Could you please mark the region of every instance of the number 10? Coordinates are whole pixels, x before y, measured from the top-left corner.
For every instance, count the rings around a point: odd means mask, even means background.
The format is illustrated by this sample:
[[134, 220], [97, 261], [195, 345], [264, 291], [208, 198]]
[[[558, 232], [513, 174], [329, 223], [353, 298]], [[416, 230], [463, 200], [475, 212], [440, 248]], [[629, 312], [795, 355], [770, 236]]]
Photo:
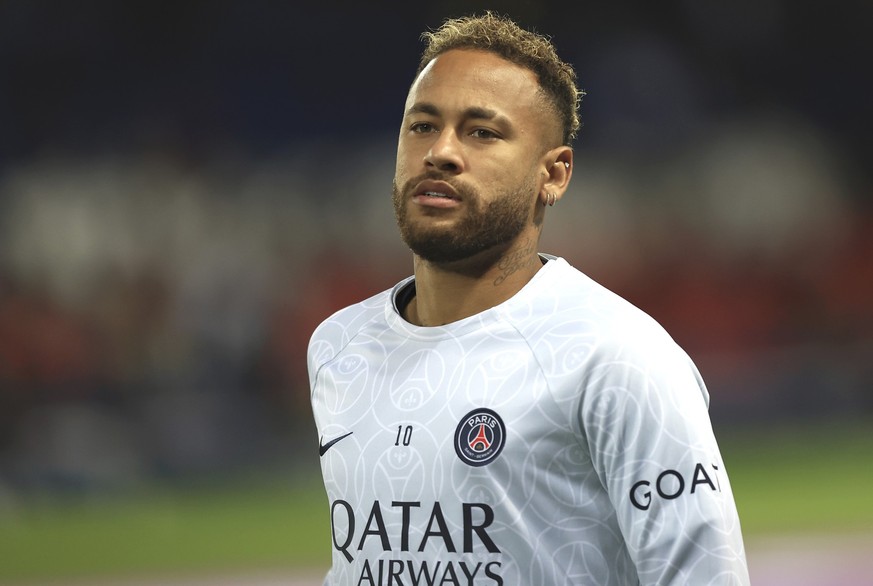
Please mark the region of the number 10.
[[409, 446], [411, 441], [411, 437], [413, 429], [414, 428], [410, 425], [405, 426], [399, 425], [397, 431], [397, 435], [394, 446], [398, 446], [401, 445], [401, 441], [403, 446]]

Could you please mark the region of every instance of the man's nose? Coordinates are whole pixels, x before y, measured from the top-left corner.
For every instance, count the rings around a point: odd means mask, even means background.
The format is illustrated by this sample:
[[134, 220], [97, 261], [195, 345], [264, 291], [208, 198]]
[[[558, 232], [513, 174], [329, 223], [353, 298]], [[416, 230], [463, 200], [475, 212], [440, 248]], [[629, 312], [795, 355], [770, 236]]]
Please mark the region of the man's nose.
[[448, 129], [444, 129], [439, 133], [437, 138], [431, 146], [424, 158], [425, 165], [429, 168], [435, 168], [439, 170], [454, 173], [459, 173], [463, 171], [464, 167], [464, 162], [461, 143], [457, 134], [453, 131]]

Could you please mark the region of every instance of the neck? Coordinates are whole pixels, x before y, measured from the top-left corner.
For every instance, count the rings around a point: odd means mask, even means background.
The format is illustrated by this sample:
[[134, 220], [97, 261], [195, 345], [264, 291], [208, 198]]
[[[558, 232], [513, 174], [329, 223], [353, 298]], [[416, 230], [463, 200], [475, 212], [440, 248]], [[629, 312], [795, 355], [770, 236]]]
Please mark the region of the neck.
[[469, 317], [495, 306], [509, 299], [528, 283], [542, 266], [535, 238], [515, 243], [499, 253], [489, 251], [471, 259], [448, 264], [435, 264], [416, 256], [414, 260], [416, 295], [404, 310], [404, 317], [411, 323], [422, 326], [434, 326], [443, 325]]

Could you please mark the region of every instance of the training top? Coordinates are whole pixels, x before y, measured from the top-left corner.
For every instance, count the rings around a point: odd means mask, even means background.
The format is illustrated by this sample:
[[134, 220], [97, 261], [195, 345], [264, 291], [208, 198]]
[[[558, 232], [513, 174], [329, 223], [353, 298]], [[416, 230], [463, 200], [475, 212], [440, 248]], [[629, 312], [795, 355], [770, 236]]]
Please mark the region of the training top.
[[324, 581], [329, 586], [472, 585], [506, 584], [511, 586], [746, 585], [749, 581], [740, 526], [729, 481], [708, 417], [709, 395], [693, 362], [654, 319], [557, 257], [541, 255], [545, 265], [514, 297], [484, 312], [440, 327], [418, 327], [404, 320], [397, 308], [414, 293], [414, 278], [334, 314], [318, 327], [309, 342], [308, 361], [312, 402], [331, 526], [332, 565]]

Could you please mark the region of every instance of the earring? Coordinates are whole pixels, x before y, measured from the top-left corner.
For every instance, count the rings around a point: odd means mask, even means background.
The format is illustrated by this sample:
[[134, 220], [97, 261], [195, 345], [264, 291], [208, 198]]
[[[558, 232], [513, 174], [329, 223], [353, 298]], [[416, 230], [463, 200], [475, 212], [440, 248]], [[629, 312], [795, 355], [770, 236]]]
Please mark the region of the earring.
[[549, 193], [548, 196], [548, 205], [553, 207], [557, 200], [557, 196], [553, 193]]

